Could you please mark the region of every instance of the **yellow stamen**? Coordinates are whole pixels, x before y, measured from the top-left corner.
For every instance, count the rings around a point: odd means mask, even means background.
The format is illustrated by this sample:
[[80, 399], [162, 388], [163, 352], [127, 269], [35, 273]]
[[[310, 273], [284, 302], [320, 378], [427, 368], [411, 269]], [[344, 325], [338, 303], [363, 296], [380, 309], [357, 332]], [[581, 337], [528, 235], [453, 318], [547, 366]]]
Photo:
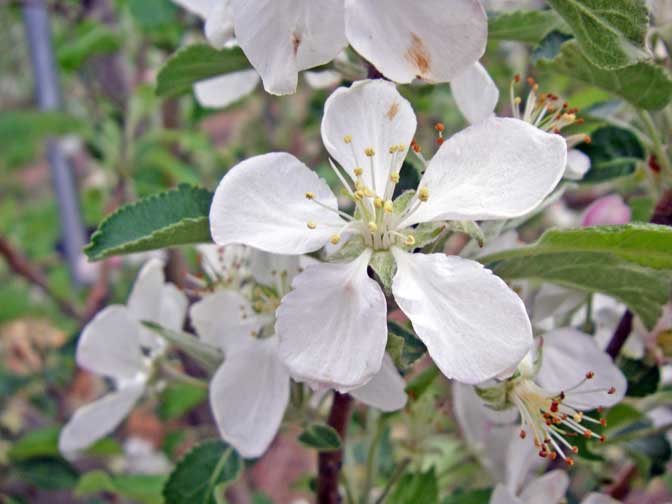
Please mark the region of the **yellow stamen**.
[[355, 176], [361, 176], [363, 173], [363, 169], [360, 167], [358, 167], [354, 169], [354, 172]]
[[371, 222], [368, 222], [367, 226], [370, 232], [373, 233], [377, 231], [378, 227], [377, 224], [373, 221], [369, 221]]
[[416, 241], [413, 235], [407, 235], [406, 240], [405, 238], [405, 243], [407, 246], [411, 246], [415, 245]]
[[345, 135], [343, 139], [344, 143], [349, 144], [352, 142], [352, 136], [350, 135]]
[[384, 202], [383, 208], [385, 213], [392, 213], [393, 211], [393, 202], [390, 200], [388, 200]]
[[374, 200], [374, 206], [377, 208], [382, 208], [383, 206], [383, 202], [382, 198], [378, 197], [377, 196]]
[[338, 234], [335, 234], [330, 237], [330, 243], [332, 243], [334, 245], [338, 244], [340, 242], [341, 238], [342, 237]]
[[418, 197], [418, 199], [422, 202], [427, 202], [429, 198], [429, 190], [425, 187], [424, 187], [419, 190]]
[[307, 227], [312, 230], [315, 229], [316, 229], [316, 223], [312, 221], [308, 221], [307, 223]]
[[305, 195], [306, 199], [311, 200], [313, 200], [315, 198], [315, 194], [312, 192], [306, 192]]
[[375, 150], [371, 147], [369, 147], [365, 149], [365, 155], [368, 157], [373, 157], [375, 154]]
[[393, 172], [390, 176], [390, 180], [395, 184], [399, 182], [400, 178], [400, 176], [398, 172]]

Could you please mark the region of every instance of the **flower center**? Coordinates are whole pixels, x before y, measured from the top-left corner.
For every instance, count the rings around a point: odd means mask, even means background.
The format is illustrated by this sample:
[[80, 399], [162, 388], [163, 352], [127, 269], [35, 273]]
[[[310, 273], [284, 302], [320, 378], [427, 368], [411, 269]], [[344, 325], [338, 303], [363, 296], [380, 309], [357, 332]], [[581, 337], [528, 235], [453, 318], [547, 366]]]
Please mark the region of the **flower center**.
[[528, 378], [522, 377], [511, 389], [510, 398], [519, 411], [521, 419], [521, 428], [520, 437], [525, 438], [529, 432], [533, 437], [534, 444], [539, 450], [539, 456], [545, 458], [556, 459], [558, 455], [569, 465], [575, 463], [569, 453], [578, 453], [578, 447], [570, 443], [568, 439], [581, 435], [587, 439], [596, 438], [601, 442], [605, 442], [605, 437], [594, 432], [585, 425], [591, 423], [606, 426], [606, 420], [602, 418], [598, 419], [585, 415], [582, 411], [568, 405], [567, 401], [584, 394], [615, 393], [615, 388], [611, 387], [607, 389], [577, 389], [595, 377], [594, 372], [589, 371], [581, 381], [569, 389], [556, 394], [547, 391]]

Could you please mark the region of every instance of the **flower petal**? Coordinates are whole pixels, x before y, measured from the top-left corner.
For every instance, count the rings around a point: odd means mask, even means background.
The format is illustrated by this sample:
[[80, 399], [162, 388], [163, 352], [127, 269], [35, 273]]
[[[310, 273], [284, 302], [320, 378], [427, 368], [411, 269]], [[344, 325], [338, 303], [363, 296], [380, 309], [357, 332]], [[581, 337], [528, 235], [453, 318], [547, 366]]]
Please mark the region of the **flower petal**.
[[504, 466], [506, 473], [506, 485], [514, 494], [519, 494], [521, 489], [531, 472], [546, 464], [547, 461], [538, 456], [538, 450], [530, 438], [524, 440], [520, 438], [519, 430], [520, 424], [517, 424], [515, 431], [510, 438], [505, 459]]
[[591, 167], [591, 161], [589, 157], [578, 149], [569, 149], [567, 155], [567, 161], [564, 178], [571, 180], [581, 180]]
[[581, 502], [581, 504], [619, 504], [619, 501], [607, 495], [594, 492], [589, 493]]
[[244, 70], [211, 78], [197, 82], [194, 86], [195, 95], [200, 105], [204, 107], [215, 108], [224, 108], [253, 92], [259, 81], [259, 76], [255, 70]]
[[[627, 382], [624, 376], [608, 355], [599, 348], [592, 337], [572, 328], [563, 328], [544, 334], [542, 364], [536, 379], [541, 386], [553, 392], [566, 390], [584, 379], [588, 371], [594, 372], [594, 377], [586, 382], [577, 389], [566, 393], [567, 397], [565, 401], [568, 405], [585, 410], [592, 409], [599, 406], [610, 407], [622, 400], [626, 392]], [[603, 392], [585, 393], [581, 392], [601, 388]], [[616, 391], [613, 395], [606, 392], [611, 387], [615, 387]]]
[[478, 220], [511, 218], [526, 214], [538, 206], [554, 188], [562, 177], [566, 162], [566, 143], [561, 136], [545, 132], [523, 121], [509, 118], [490, 118], [476, 125], [469, 127], [445, 141], [431, 161], [420, 183], [420, 187], [426, 187], [429, 191], [429, 200], [403, 221], [406, 226], [422, 222], [446, 220]]
[[301, 266], [302, 256], [291, 256], [276, 254], [271, 254], [253, 249], [250, 254], [250, 267], [251, 273], [257, 283], [269, 287], [275, 288], [277, 292], [282, 294], [293, 279], [299, 273]]
[[154, 258], [146, 262], [138, 274], [128, 299], [127, 304], [130, 313], [137, 321], [149, 321], [161, 323], [160, 317], [160, 307], [161, 293], [163, 289], [165, 278], [163, 270], [164, 264], [161, 260]]
[[581, 226], [585, 227], [592, 226], [628, 224], [631, 219], [631, 208], [625, 203], [620, 195], [615, 194], [599, 198], [589, 205], [583, 213], [581, 221]]
[[466, 383], [476, 384], [494, 377], [516, 364], [523, 358], [532, 345], [532, 331], [523, 302], [502, 280], [477, 262], [454, 256], [446, 256], [442, 254], [411, 254], [394, 247], [392, 251], [397, 264], [397, 272], [393, 278], [392, 290], [398, 305], [409, 318], [417, 334], [427, 347], [430, 355], [445, 376]]
[[258, 0], [253, 2], [246, 0], [232, 0], [231, 3], [238, 42], [252, 64], [261, 76], [267, 92], [274, 94], [287, 94], [296, 92], [299, 71], [327, 63], [336, 57], [346, 45], [344, 22], [344, 7], [342, 1], [324, 0]]
[[312, 89], [319, 90], [333, 87], [339, 84], [344, 79], [340, 72], [333, 70], [323, 70], [321, 71], [305, 71], [304, 76], [306, 82]]
[[455, 102], [462, 114], [470, 124], [474, 124], [478, 123], [492, 116], [499, 99], [499, 90], [487, 71], [481, 64], [477, 62], [467, 68], [451, 81], [451, 88]]
[[144, 383], [124, 387], [78, 409], [70, 420], [61, 431], [59, 439], [59, 451], [64, 454], [70, 454], [84, 449], [111, 432], [118, 426], [131, 410], [144, 391]]
[[421, 2], [409, 2], [405, 0], [346, 0], [346, 34], [349, 42], [356, 51], [375, 66], [387, 78], [400, 83], [409, 83], [416, 77], [431, 82], [447, 82], [458, 75], [482, 56], [485, 50], [487, 35], [487, 19], [484, 11], [478, 0], [452, 0], [448, 3], [443, 0], [425, 0]]
[[[232, 168], [225, 176], [217, 187], [210, 210], [210, 228], [213, 239], [218, 245], [245, 244], [267, 252], [282, 254], [303, 254], [317, 250], [325, 244], [331, 235], [338, 232], [345, 223], [336, 213], [317, 204], [317, 202], [337, 210], [337, 200], [327, 183], [293, 156], [285, 153], [272, 153], [247, 159]], [[315, 202], [306, 198], [308, 191], [315, 195]], [[316, 229], [308, 229], [308, 222], [316, 223]]]
[[523, 500], [515, 496], [507, 487], [502, 484], [497, 484], [490, 498], [489, 504], [526, 504]]
[[523, 491], [520, 496], [524, 501], [531, 504], [540, 502], [559, 503], [565, 495], [569, 484], [569, 478], [565, 471], [557, 469], [531, 481]]
[[277, 356], [277, 338], [273, 337], [262, 340], [255, 340], [253, 345], [228, 357], [215, 374], [210, 385], [210, 403], [221, 437], [239, 451], [244, 458], [259, 457], [265, 452], [279, 429], [289, 398], [290, 380], [288, 372]]
[[297, 380], [334, 388], [342, 391], [359, 387], [368, 382], [381, 368], [387, 336], [386, 316], [387, 312], [385, 296], [377, 283], [367, 276], [367, 267], [372, 251], [367, 250], [351, 263], [331, 264], [323, 263], [309, 266], [294, 279], [293, 286], [294, 290], [284, 297], [277, 311], [276, 332], [280, 339], [280, 355], [292, 374]]
[[134, 320], [126, 307], [118, 305], [113, 305], [107, 307], [96, 315], [84, 328], [78, 342], [76, 359], [79, 366], [97, 374], [120, 380], [132, 379], [146, 369], [140, 346], [140, 324]]
[[240, 293], [232, 290], [220, 289], [211, 294], [205, 296], [190, 308], [190, 319], [200, 339], [209, 344], [223, 349], [227, 355], [232, 352], [248, 346], [255, 341], [251, 335], [259, 332], [264, 325], [270, 322], [269, 318], [259, 316], [254, 311], [248, 300]]
[[173, 284], [165, 284], [161, 292], [159, 318], [163, 327], [174, 330], [178, 330], [182, 329], [188, 305], [188, 301], [186, 295]]
[[404, 407], [407, 401], [407, 396], [405, 392], [406, 383], [397, 370], [392, 360], [388, 354], [385, 354], [382, 366], [379, 372], [366, 384], [362, 387], [353, 390], [349, 393], [358, 400], [368, 405], [386, 412], [399, 410]]
[[234, 30], [234, 23], [230, 0], [216, 0], [211, 3], [211, 8], [206, 18], [205, 27], [205, 35], [211, 45], [217, 49], [221, 49], [225, 47], [233, 40]]
[[[364, 183], [382, 197], [391, 172], [399, 172], [407, 153], [417, 127], [417, 120], [409, 102], [400, 95], [393, 83], [382, 80], [366, 80], [355, 82], [350, 88], [340, 87], [326, 100], [321, 129], [323, 142], [332, 157], [355, 179], [354, 170], [359, 167], [364, 170], [363, 177]], [[403, 151], [390, 153], [390, 147], [403, 145]], [[373, 148], [375, 155], [370, 158], [366, 156], [365, 149]], [[345, 137], [352, 140], [346, 144]]]

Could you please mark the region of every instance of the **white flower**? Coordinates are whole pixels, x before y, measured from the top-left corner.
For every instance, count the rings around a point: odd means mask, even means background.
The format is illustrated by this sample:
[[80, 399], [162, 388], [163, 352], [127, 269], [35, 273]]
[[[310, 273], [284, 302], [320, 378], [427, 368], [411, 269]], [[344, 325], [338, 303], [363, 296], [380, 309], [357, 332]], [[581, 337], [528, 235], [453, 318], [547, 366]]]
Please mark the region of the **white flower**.
[[[456, 104], [469, 123], [476, 124], [493, 116], [499, 97], [499, 90], [487, 71], [480, 63], [476, 62], [461, 73], [451, 81], [451, 88]], [[576, 113], [577, 109], [569, 109], [566, 104], [558, 104], [558, 97], [550, 93], [538, 93], [538, 85], [531, 79], [527, 79], [531, 89], [521, 112], [521, 98], [515, 95], [515, 86], [520, 79], [517, 75], [512, 82], [510, 91], [511, 103], [514, 117], [534, 125], [545, 131], [559, 133], [564, 127], [577, 122]], [[590, 141], [588, 136], [577, 134], [565, 138], [570, 149], [567, 154], [564, 177], [569, 180], [580, 180], [589, 171], [591, 164], [590, 158], [582, 152], [571, 147], [585, 141]]]
[[336, 197], [326, 183], [295, 157], [281, 152], [250, 158], [231, 169], [217, 187], [210, 212], [211, 234], [218, 245], [243, 244], [277, 254], [306, 254], [343, 239], [360, 240], [364, 251], [350, 263], [312, 265], [294, 279], [294, 290], [284, 298], [278, 310], [276, 330], [280, 340], [280, 352], [295, 378], [344, 390], [355, 388], [367, 382], [380, 368], [387, 339], [386, 300], [378, 284], [367, 275], [367, 267], [374, 252], [392, 253], [397, 269], [390, 289], [444, 375], [466, 382], [479, 383], [515, 365], [531, 347], [531, 329], [521, 300], [497, 277], [474, 261], [437, 254], [411, 254], [421, 223], [508, 218], [528, 213], [556, 186], [564, 169], [566, 148], [563, 140], [518, 120], [493, 118], [466, 129], [445, 141], [429, 164], [416, 193], [391, 201], [401, 167], [415, 133], [416, 119], [410, 105], [389, 81], [359, 81], [350, 88], [339, 88], [326, 102], [321, 135], [328, 151], [346, 174], [331, 164], [358, 210], [353, 217], [338, 210]]
[[418, 78], [431, 82], [447, 82], [481, 57], [485, 50], [487, 35], [487, 17], [478, 0], [426, 0], [420, 3], [396, 0], [174, 0], [206, 20], [206, 35], [213, 46], [222, 48], [234, 32], [240, 46], [260, 76], [267, 91], [273, 94], [288, 94], [296, 91], [298, 72], [328, 63], [349, 44], [389, 79], [404, 84]]
[[141, 269], [126, 305], [111, 305], [103, 310], [84, 328], [78, 343], [76, 359], [79, 366], [95, 374], [108, 378], [114, 383], [115, 389], [101, 398], [77, 410], [60, 434], [59, 449], [63, 454], [70, 454], [84, 449], [116, 428], [131, 410], [144, 391], [151, 375], [153, 361], [165, 350], [163, 341], [142, 325], [140, 321], [152, 321], [173, 329], [180, 329], [188, 306], [186, 298], [174, 285], [165, 283], [162, 262], [155, 259], [150, 261]]
[[[190, 313], [192, 322], [202, 340], [223, 349], [226, 359], [213, 376], [210, 386], [210, 403], [221, 436], [247, 458], [258, 457], [264, 453], [277, 433], [289, 400], [290, 376], [278, 353], [278, 338], [274, 333], [275, 312], [282, 296], [289, 291], [292, 280], [311, 258], [297, 256], [281, 256], [250, 250], [250, 270], [255, 282], [251, 299], [239, 292], [229, 289], [219, 289], [192, 306]], [[385, 412], [402, 408], [406, 402], [405, 385], [390, 358], [386, 357], [385, 364], [381, 370], [366, 386], [351, 392], [354, 397]]]

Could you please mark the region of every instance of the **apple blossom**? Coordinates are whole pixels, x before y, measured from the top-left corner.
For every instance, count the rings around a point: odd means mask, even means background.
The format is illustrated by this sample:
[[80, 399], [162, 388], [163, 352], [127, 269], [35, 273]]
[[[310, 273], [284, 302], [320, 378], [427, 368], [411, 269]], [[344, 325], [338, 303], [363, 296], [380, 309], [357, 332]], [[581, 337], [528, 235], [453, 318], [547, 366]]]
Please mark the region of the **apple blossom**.
[[[264, 453], [277, 433], [289, 402], [290, 388], [290, 375], [280, 358], [278, 347], [278, 336], [274, 334], [275, 312], [282, 296], [289, 291], [292, 280], [307, 263], [314, 261], [304, 256], [283, 256], [247, 249], [250, 276], [247, 280], [253, 288], [236, 291], [230, 288], [219, 288], [193, 305], [190, 312], [191, 320], [200, 338], [205, 342], [224, 350], [225, 360], [213, 376], [210, 386], [210, 403], [221, 436], [245, 457], [258, 457]], [[406, 401], [405, 386], [389, 356], [385, 356], [384, 364], [381, 370], [367, 385], [350, 393], [356, 398], [383, 411], [392, 411], [403, 407]], [[232, 246], [224, 247], [206, 246], [199, 249], [209, 256], [226, 257], [230, 247], [240, 252], [241, 247]]]
[[534, 208], [557, 184], [564, 168], [566, 148], [563, 140], [515, 119], [491, 119], [462, 131], [445, 142], [429, 164], [417, 191], [392, 200], [400, 170], [416, 129], [416, 118], [409, 104], [389, 81], [360, 81], [347, 88], [340, 88], [327, 99], [322, 125], [322, 138], [329, 153], [340, 166], [331, 165], [356, 209], [354, 217], [338, 209], [335, 195], [324, 181], [291, 154], [275, 153], [254, 157], [233, 167], [216, 189], [210, 213], [211, 233], [216, 244], [244, 244], [276, 254], [303, 254], [321, 249], [326, 244], [347, 241], [357, 257], [350, 262], [312, 265], [294, 279], [294, 290], [281, 300], [276, 326], [282, 355], [294, 378], [346, 390], [363, 385], [380, 369], [387, 337], [385, 296], [378, 284], [367, 275], [367, 267], [374, 256], [382, 254], [397, 269], [390, 287], [399, 306], [406, 314], [444, 375], [476, 384], [515, 365], [531, 347], [531, 329], [521, 301], [500, 279], [474, 261], [437, 254], [411, 254], [428, 230], [440, 228], [446, 220], [502, 219], [522, 215]]
[[187, 298], [173, 285], [165, 282], [162, 262], [154, 258], [146, 263], [140, 272], [128, 299], [127, 305], [111, 305], [100, 312], [83, 330], [78, 343], [76, 358], [79, 366], [97, 375], [108, 378], [114, 383], [115, 390], [89, 404], [78, 409], [62, 430], [59, 439], [59, 449], [64, 455], [82, 450], [115, 429], [128, 414], [143, 394], [152, 376], [154, 362], [163, 354], [165, 347], [164, 342], [141, 324], [142, 321], [160, 322], [163, 326], [174, 329], [180, 329], [186, 312]]

